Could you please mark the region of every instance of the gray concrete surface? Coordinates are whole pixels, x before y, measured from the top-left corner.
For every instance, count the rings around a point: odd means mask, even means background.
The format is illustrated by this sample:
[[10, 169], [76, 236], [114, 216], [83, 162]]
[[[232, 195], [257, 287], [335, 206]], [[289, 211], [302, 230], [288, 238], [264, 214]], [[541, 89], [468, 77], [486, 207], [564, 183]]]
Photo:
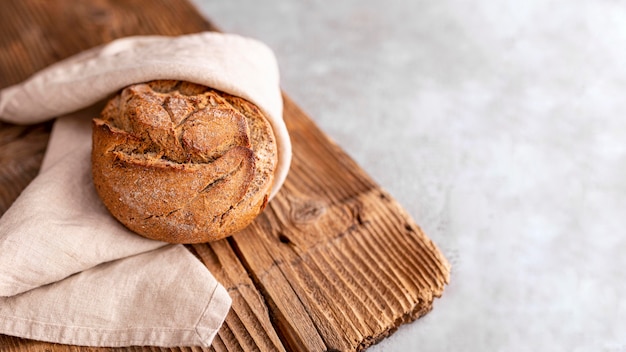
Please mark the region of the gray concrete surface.
[[274, 49], [280, 63], [284, 90], [378, 182], [402, 204], [453, 263], [451, 283], [429, 316], [404, 327], [370, 351], [626, 351], [626, 6], [623, 2], [602, 0], [404, 1], [310, 1], [194, 0], [205, 14], [224, 30], [258, 38]]

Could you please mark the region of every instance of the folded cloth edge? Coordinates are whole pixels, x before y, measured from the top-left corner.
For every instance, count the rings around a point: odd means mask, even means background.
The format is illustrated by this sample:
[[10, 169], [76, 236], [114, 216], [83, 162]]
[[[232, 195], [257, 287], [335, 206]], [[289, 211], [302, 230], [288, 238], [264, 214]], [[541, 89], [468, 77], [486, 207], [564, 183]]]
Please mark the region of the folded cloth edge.
[[[199, 320], [195, 330], [201, 343], [205, 347], [209, 347], [214, 339], [226, 318], [232, 304], [232, 299], [222, 284], [217, 284], [207, 305]], [[218, 299], [223, 297], [224, 301]]]
[[[207, 302], [203, 308], [198, 310], [198, 319], [183, 327], [163, 327], [147, 326], [137, 327], [121, 326], [117, 328], [109, 328], [43, 321], [31, 318], [27, 318], [3, 312], [8, 307], [11, 313], [12, 306], [23, 307], [22, 295], [11, 297], [0, 298], [0, 304], [7, 304], [4, 307], [0, 306], [0, 333], [36, 340], [81, 346], [100, 347], [152, 346], [167, 347], [198, 346], [209, 347], [229, 312], [232, 302], [227, 290], [207, 272], [210, 284], [204, 297], [197, 297], [198, 301], [206, 298]], [[180, 245], [169, 245], [168, 248], [161, 248], [134, 256], [135, 260], [143, 255], [152, 256], [158, 253], [163, 253], [168, 256], [184, 253], [188, 254], [191, 262], [197, 261], [197, 266], [205, 266]], [[117, 266], [122, 261], [118, 260], [104, 265]], [[187, 293], [186, 298], [190, 298]]]

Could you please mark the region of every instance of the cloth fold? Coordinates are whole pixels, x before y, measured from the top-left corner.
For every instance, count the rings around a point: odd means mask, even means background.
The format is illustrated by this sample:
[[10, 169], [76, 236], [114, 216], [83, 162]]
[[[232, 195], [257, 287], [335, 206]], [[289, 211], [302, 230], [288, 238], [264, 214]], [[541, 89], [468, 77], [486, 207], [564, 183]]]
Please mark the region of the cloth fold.
[[139, 345], [174, 346], [209, 345], [226, 317], [231, 303], [228, 294], [201, 262], [182, 246], [150, 240], [131, 233], [111, 216], [99, 200], [91, 179], [90, 161], [91, 139], [91, 119], [99, 114], [103, 99], [127, 85], [157, 79], [185, 80], [209, 86], [250, 100], [264, 112], [273, 127], [279, 147], [279, 172], [272, 191], [273, 197], [283, 183], [291, 156], [289, 137], [282, 116], [282, 100], [278, 80], [277, 63], [270, 49], [257, 41], [239, 36], [214, 33], [201, 33], [176, 37], [128, 37], [84, 52], [44, 69], [24, 82], [0, 91], [0, 120], [22, 124], [31, 124], [57, 117], [40, 173], [0, 219], [0, 333], [52, 342], [91, 346], [118, 346]]
[[161, 248], [135, 256], [102, 264], [61, 281], [11, 297], [0, 297], [0, 331], [5, 334], [66, 344], [115, 347], [137, 345], [153, 345], [168, 347], [196, 345], [209, 346], [229, 310], [231, 301], [224, 287], [217, 282], [200, 262], [181, 245], [168, 245]]

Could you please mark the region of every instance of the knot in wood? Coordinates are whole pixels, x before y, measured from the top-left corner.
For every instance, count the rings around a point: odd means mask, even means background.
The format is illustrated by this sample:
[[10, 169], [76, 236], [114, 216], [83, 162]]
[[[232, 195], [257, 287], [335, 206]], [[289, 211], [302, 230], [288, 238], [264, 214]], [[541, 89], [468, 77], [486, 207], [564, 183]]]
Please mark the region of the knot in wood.
[[321, 202], [311, 201], [306, 201], [304, 202], [295, 204], [292, 209], [291, 215], [293, 222], [302, 224], [303, 223], [309, 223], [315, 221], [325, 213], [326, 208]]

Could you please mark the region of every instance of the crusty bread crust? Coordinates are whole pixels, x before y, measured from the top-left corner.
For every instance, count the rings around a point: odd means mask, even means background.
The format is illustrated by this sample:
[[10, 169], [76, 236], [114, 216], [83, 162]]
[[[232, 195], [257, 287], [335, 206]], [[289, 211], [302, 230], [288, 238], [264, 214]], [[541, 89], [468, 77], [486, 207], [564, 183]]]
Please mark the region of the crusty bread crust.
[[186, 82], [160, 80], [129, 86], [109, 100], [100, 117], [93, 120], [92, 174], [97, 192], [110, 213], [129, 229], [145, 237], [172, 243], [197, 243], [217, 240], [228, 236], [244, 228], [266, 207], [277, 163], [276, 139], [267, 120], [256, 106], [243, 99], [199, 85]]

